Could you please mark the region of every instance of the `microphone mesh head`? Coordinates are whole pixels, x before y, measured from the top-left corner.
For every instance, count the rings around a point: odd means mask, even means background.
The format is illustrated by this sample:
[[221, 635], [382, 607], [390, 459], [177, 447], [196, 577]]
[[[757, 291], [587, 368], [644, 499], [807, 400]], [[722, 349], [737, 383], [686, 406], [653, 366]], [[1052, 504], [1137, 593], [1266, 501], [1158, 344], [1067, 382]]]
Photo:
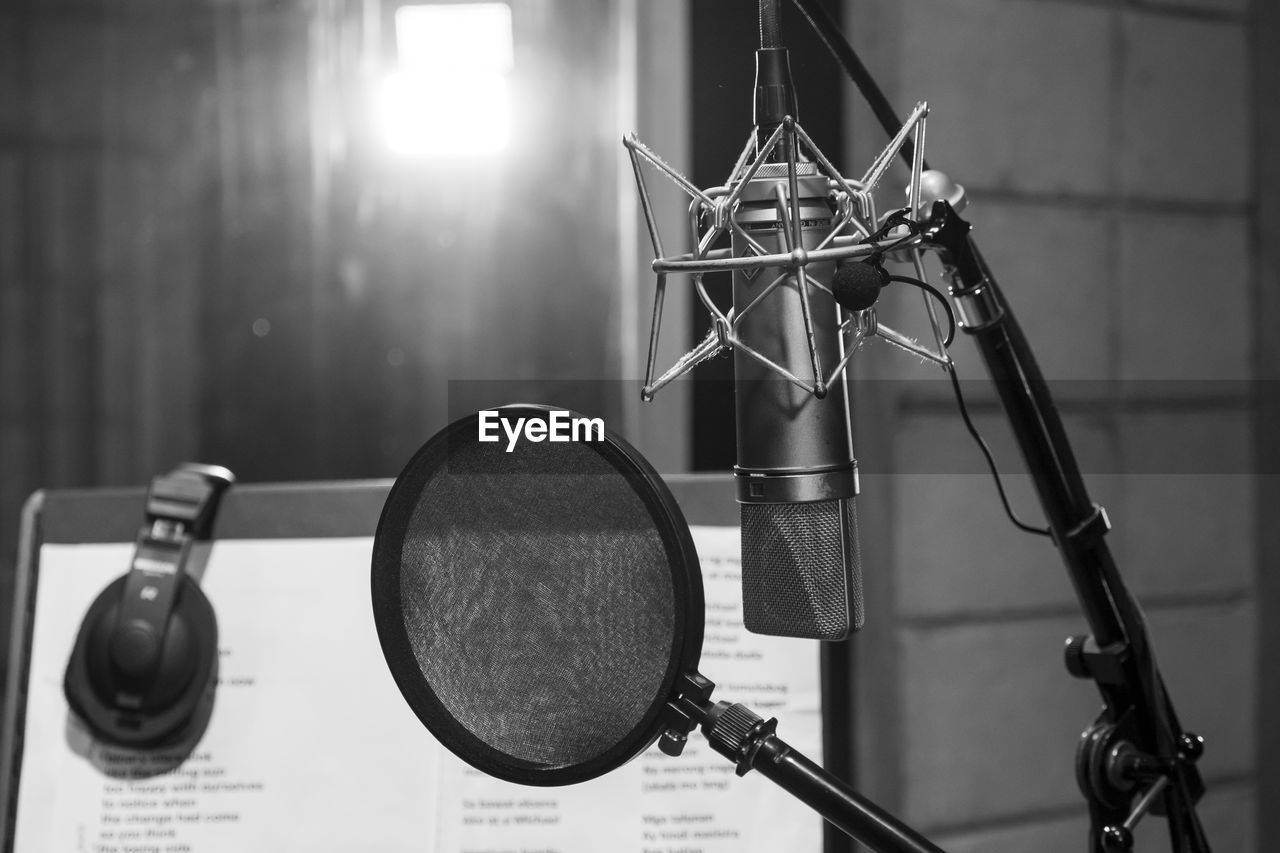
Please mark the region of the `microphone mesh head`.
[[754, 633], [820, 640], [841, 640], [862, 627], [864, 619], [860, 557], [857, 535], [855, 499], [846, 499], [798, 503], [741, 503], [742, 589], [745, 627]]
[[691, 590], [687, 572], [698, 570], [687, 530], [672, 501], [617, 444], [522, 442], [509, 454], [500, 443], [477, 443], [474, 417], [428, 443], [404, 470], [390, 494], [375, 541], [373, 575], [375, 620], [387, 662], [407, 702], [442, 744], [485, 773], [527, 784], [568, 784], [605, 772], [643, 749], [661, 731], [658, 716], [679, 671], [696, 659], [702, 620], [691, 626], [681, 609], [690, 603], [701, 608], [700, 585]]

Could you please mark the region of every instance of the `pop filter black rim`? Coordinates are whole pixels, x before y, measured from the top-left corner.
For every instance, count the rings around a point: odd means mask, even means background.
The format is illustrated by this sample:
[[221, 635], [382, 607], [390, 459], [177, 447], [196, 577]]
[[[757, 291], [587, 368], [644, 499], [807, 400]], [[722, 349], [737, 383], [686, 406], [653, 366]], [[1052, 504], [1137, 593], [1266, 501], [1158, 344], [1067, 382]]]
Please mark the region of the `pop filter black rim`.
[[[461, 724], [446, 707], [424, 674], [406, 626], [402, 574], [406, 540], [422, 497], [432, 480], [446, 472], [454, 450], [476, 443], [481, 420], [479, 412], [451, 424], [427, 442], [407, 464], [392, 487], [382, 513], [374, 540], [371, 583], [374, 618], [383, 653], [398, 688], [418, 718], [446, 748], [474, 767], [491, 776], [522, 784], [545, 786], [573, 784], [603, 775], [639, 755], [665, 731], [664, 708], [677, 697], [679, 676], [697, 671], [703, 637], [704, 599], [698, 559], [686, 521], [665, 483], [647, 461], [623, 439], [606, 429], [600, 440], [575, 443], [573, 453], [594, 454], [607, 465], [608, 476], [617, 475], [643, 506], [654, 533], [660, 538], [671, 582], [672, 628], [667, 658], [662, 677], [645, 710], [630, 729], [610, 747], [586, 759], [560, 764], [529, 761], [494, 747]], [[566, 411], [546, 406], [521, 404], [498, 408], [501, 417], [548, 419], [552, 413]]]

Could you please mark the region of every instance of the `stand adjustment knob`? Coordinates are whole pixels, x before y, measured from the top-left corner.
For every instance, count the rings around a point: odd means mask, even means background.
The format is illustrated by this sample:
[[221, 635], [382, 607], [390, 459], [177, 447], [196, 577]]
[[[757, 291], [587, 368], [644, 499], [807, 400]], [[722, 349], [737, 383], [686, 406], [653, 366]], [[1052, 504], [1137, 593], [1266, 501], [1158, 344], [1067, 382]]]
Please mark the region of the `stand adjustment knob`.
[[1104, 647], [1099, 647], [1092, 636], [1078, 635], [1068, 638], [1064, 650], [1064, 663], [1069, 673], [1075, 677], [1083, 679], [1091, 679], [1102, 685], [1123, 685], [1127, 683], [1128, 675], [1126, 669], [1130, 656], [1130, 648], [1124, 642], [1116, 642]]
[[1078, 635], [1068, 638], [1064, 650], [1064, 663], [1069, 674], [1080, 679], [1088, 679], [1092, 677], [1084, 655], [1085, 645], [1089, 638], [1087, 635]]

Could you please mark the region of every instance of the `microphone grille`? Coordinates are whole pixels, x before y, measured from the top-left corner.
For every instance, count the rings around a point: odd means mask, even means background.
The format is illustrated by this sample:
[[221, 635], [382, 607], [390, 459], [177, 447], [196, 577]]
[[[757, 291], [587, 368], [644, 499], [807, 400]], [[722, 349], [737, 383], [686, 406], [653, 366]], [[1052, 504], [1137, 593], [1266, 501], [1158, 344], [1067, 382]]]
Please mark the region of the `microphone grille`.
[[820, 640], [840, 640], [863, 626], [864, 612], [855, 502], [854, 498], [800, 503], [741, 503], [742, 589], [745, 627], [754, 633]]

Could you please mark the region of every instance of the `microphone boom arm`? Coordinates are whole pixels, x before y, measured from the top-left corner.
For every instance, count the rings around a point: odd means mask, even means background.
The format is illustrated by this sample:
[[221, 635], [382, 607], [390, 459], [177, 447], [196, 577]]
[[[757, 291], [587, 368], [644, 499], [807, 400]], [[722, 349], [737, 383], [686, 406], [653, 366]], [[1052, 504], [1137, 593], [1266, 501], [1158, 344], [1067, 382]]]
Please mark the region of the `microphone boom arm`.
[[[1208, 853], [1209, 847], [1194, 807], [1205, 788], [1194, 763], [1203, 751], [1202, 739], [1182, 730], [1156, 664], [1141, 610], [1126, 588], [1103, 537], [1110, 527], [1104, 510], [1090, 500], [1057, 411], [1028, 343], [964, 223], [948, 202], [936, 202], [929, 239], [940, 248], [950, 268], [952, 294], [965, 332], [972, 335], [1000, 396], [1093, 636], [1071, 638], [1066, 647], [1066, 666], [1073, 676], [1094, 679], [1106, 704], [1101, 715], [1083, 735], [1077, 753], [1077, 778], [1090, 808], [1090, 853], [1131, 850], [1133, 827], [1146, 811], [1166, 814], [1174, 853]], [[899, 124], [889, 101], [829, 13], [815, 0], [792, 0], [809, 24], [862, 94], [887, 134]], [[929, 169], [919, 145], [897, 151], [915, 172], [918, 163]], [[912, 251], [919, 278], [923, 279], [918, 252]], [[917, 196], [912, 194], [912, 215], [918, 215]]]
[[927, 242], [939, 251], [964, 331], [973, 337], [1000, 398], [1092, 634], [1069, 639], [1065, 653], [1067, 670], [1074, 676], [1094, 680], [1105, 703], [1099, 718], [1084, 732], [1077, 753], [1077, 781], [1087, 801], [1091, 818], [1090, 853], [1116, 853], [1133, 849], [1132, 828], [1147, 811], [1166, 814], [1174, 853], [1208, 853], [1209, 847], [1194, 808], [1205, 787], [1195, 764], [1203, 750], [1203, 740], [1181, 728], [1156, 664], [1142, 612], [1123, 581], [1105, 539], [1111, 525], [1103, 508], [1091, 501], [1049, 389], [1021, 329], [970, 234], [970, 227], [946, 201], [938, 200], [924, 232]]

